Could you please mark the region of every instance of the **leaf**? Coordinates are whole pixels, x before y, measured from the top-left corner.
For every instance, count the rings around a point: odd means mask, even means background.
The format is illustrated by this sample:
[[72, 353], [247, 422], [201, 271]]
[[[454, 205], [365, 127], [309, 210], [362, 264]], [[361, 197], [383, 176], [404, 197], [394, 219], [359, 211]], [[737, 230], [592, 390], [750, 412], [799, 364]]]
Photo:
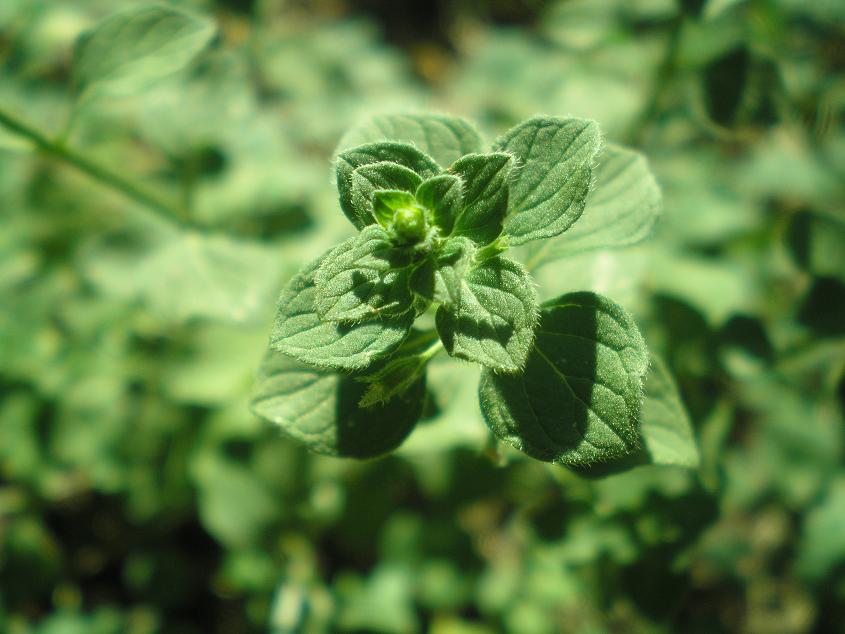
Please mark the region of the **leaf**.
[[830, 484], [824, 495], [807, 513], [798, 549], [797, 570], [805, 579], [818, 582], [837, 570], [845, 559], [845, 533], [842, 529], [845, 518], [845, 476], [840, 474]]
[[426, 300], [427, 304], [434, 302], [457, 307], [463, 286], [463, 280], [474, 261], [477, 250], [473, 242], [467, 238], [459, 237], [448, 238], [439, 250], [414, 270], [410, 282], [412, 291]]
[[594, 249], [627, 246], [639, 242], [650, 233], [660, 213], [661, 207], [661, 192], [644, 156], [638, 152], [610, 144], [600, 158], [596, 174], [596, 186], [588, 196], [585, 209], [580, 217], [570, 229], [558, 237], [528, 246], [527, 260], [535, 267], [566, 256]]
[[465, 236], [482, 245], [490, 243], [502, 233], [502, 224], [508, 209], [508, 200], [509, 192], [508, 181], [514, 164], [513, 157], [504, 153], [491, 153], [489, 154], [473, 154], [462, 157], [449, 168], [450, 172], [459, 177], [464, 184], [463, 199], [460, 211], [454, 221], [451, 235]]
[[413, 313], [390, 319], [378, 319], [356, 324], [340, 324], [321, 320], [314, 307], [317, 291], [313, 279], [325, 256], [311, 263], [293, 278], [280, 296], [270, 342], [271, 349], [293, 357], [301, 362], [321, 368], [342, 371], [351, 371], [363, 369], [377, 359], [387, 355], [399, 346], [407, 334], [413, 321]]
[[458, 306], [441, 305], [436, 314], [436, 325], [445, 348], [450, 355], [481, 364], [497, 372], [518, 372], [524, 365], [531, 348], [537, 316], [536, 291], [532, 280], [520, 265], [501, 256], [484, 262], [469, 271], [462, 281]]
[[432, 114], [384, 114], [373, 117], [361, 125], [354, 128], [343, 137], [339, 147], [347, 148], [366, 143], [389, 140], [412, 144], [430, 156], [441, 165], [447, 166], [467, 154], [481, 151], [483, 144], [479, 134], [472, 124], [462, 118]]
[[510, 214], [505, 223], [505, 231], [514, 246], [533, 240], [562, 234], [581, 216], [591, 184], [593, 164], [601, 147], [601, 137], [598, 125], [593, 121], [581, 119], [564, 119], [538, 116], [525, 121], [509, 131], [494, 144], [494, 149], [512, 154], [517, 160], [518, 168], [510, 185]]
[[425, 207], [432, 211], [432, 221], [442, 229], [443, 235], [448, 235], [452, 232], [454, 221], [462, 207], [463, 196], [462, 192], [463, 184], [459, 177], [449, 174], [443, 174], [425, 180], [418, 188], [416, 192], [416, 200]]
[[[361, 229], [372, 221], [365, 215], [361, 218], [353, 203], [352, 181], [355, 170], [365, 165], [384, 162], [395, 163], [414, 172], [422, 178], [429, 178], [438, 174], [441, 170], [434, 160], [416, 148], [406, 143], [382, 142], [370, 143], [349, 149], [337, 155], [335, 167], [337, 187], [343, 212], [357, 228]], [[402, 189], [391, 187], [377, 187], [376, 189]]]
[[638, 429], [644, 377], [648, 366], [648, 354], [643, 339], [632, 318], [624, 309], [607, 298], [586, 291], [564, 295], [543, 305], [534, 344], [523, 373], [511, 376], [498, 375], [488, 370], [483, 371], [479, 394], [483, 416], [494, 434], [504, 442], [537, 459], [563, 465], [584, 466], [619, 458], [636, 451], [639, 445]]
[[384, 403], [406, 391], [424, 375], [427, 364], [441, 347], [435, 331], [414, 331], [397, 351], [380, 364], [380, 368], [356, 379], [366, 385], [367, 389], [359, 403], [359, 407], [371, 407], [379, 403]]
[[356, 321], [401, 314], [411, 310], [412, 299], [409, 282], [411, 258], [407, 250], [395, 247], [391, 242], [387, 231], [377, 224], [365, 228], [359, 235], [344, 242], [328, 253], [313, 278], [317, 291], [314, 305], [321, 319], [331, 321]]
[[404, 208], [409, 209], [417, 206], [417, 200], [414, 195], [408, 192], [399, 190], [378, 190], [373, 193], [373, 214], [376, 221], [383, 227], [387, 228], [393, 219], [395, 212], [400, 209]]
[[676, 384], [671, 374], [661, 359], [652, 354], [647, 375], [645, 379], [645, 397], [642, 405], [640, 429], [648, 464], [673, 465], [696, 468], [700, 465], [700, 456], [689, 416], [683, 404]]
[[352, 211], [364, 226], [375, 222], [373, 202], [373, 197], [376, 191], [381, 190], [403, 191], [413, 193], [417, 188], [422, 180], [418, 174], [411, 170], [398, 164], [390, 162], [379, 162], [365, 165], [358, 168], [353, 172], [350, 180], [351, 184], [350, 198]]
[[103, 21], [92, 31], [81, 38], [76, 48], [73, 69], [79, 94], [107, 93], [117, 95], [129, 95], [144, 89], [154, 82], [183, 68], [208, 44], [215, 32], [215, 26], [211, 21], [171, 6], [154, 4], [139, 7], [110, 16]]
[[261, 365], [251, 408], [259, 416], [279, 425], [284, 432], [316, 453], [345, 457], [370, 458], [386, 453], [398, 447], [412, 430], [421, 415], [425, 399], [425, 377], [421, 377], [404, 392], [385, 403], [362, 409], [358, 405], [368, 387], [356, 379], [356, 375], [342, 375], [304, 365], [286, 356], [268, 352]]

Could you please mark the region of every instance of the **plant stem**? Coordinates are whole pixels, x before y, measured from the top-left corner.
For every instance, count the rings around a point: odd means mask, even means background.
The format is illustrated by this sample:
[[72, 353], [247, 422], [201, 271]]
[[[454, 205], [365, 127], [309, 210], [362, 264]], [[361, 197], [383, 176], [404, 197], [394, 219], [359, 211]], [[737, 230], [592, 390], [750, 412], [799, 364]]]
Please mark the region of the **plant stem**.
[[679, 14], [673, 21], [663, 58], [654, 76], [649, 100], [633, 125], [629, 137], [629, 144], [636, 146], [641, 145], [648, 129], [654, 121], [667, 92], [676, 70], [684, 21], [683, 12]]
[[13, 133], [32, 142], [38, 149], [74, 167], [95, 180], [156, 212], [167, 221], [182, 224], [187, 220], [188, 213], [183, 207], [171, 203], [146, 188], [95, 162], [81, 154], [67, 147], [60, 141], [53, 140], [32, 126], [13, 115], [0, 109], [0, 124]]

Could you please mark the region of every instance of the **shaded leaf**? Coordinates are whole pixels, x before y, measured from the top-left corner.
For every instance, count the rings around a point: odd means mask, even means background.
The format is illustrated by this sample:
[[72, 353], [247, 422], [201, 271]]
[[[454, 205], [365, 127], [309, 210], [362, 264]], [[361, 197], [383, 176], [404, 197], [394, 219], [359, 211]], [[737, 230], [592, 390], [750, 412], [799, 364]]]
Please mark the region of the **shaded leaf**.
[[310, 367], [286, 356], [269, 352], [262, 363], [251, 407], [256, 414], [278, 425], [287, 434], [317, 453], [343, 457], [368, 458], [386, 453], [396, 448], [412, 430], [422, 412], [425, 393], [425, 380], [423, 375], [403, 393], [385, 403], [362, 409], [358, 405], [368, 387], [357, 380], [355, 375], [343, 375]]
[[442, 174], [426, 180], [418, 188], [416, 192], [417, 201], [432, 212], [432, 221], [441, 228], [444, 235], [451, 234], [455, 219], [461, 210], [463, 197], [462, 193], [463, 183], [459, 177], [449, 174]]
[[501, 234], [503, 221], [508, 209], [509, 188], [508, 183], [514, 162], [510, 155], [503, 153], [473, 154], [462, 157], [449, 168], [450, 172], [459, 177], [464, 184], [463, 198], [459, 213], [455, 217], [451, 232], [452, 235], [465, 236], [482, 245], [490, 243]]
[[488, 425], [501, 440], [537, 459], [564, 465], [581, 466], [612, 460], [634, 452], [639, 446], [638, 432], [644, 375], [648, 366], [648, 353], [635, 322], [625, 310], [607, 298], [587, 292], [564, 295], [543, 305], [534, 344], [523, 373], [515, 375], [498, 375], [488, 370], [483, 371], [480, 389], [481, 408]]

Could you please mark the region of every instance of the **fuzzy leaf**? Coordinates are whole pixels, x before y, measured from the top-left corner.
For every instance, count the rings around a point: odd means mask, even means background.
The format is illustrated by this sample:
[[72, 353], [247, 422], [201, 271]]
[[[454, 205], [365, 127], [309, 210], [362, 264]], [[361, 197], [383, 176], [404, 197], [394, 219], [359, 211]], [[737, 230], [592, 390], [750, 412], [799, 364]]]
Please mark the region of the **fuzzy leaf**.
[[440, 306], [436, 314], [437, 329], [448, 353], [453, 356], [479, 363], [497, 372], [517, 372], [523, 367], [531, 349], [536, 321], [536, 291], [532, 280], [520, 265], [502, 256], [486, 261], [470, 270], [462, 280], [458, 306]]
[[206, 19], [171, 6], [155, 4], [133, 8], [108, 17], [92, 31], [81, 38], [76, 48], [73, 68], [78, 94], [97, 92], [122, 95], [132, 94], [144, 89], [154, 82], [183, 68], [208, 44], [215, 32], [214, 24]]
[[526, 262], [531, 262], [531, 268], [577, 253], [594, 249], [628, 246], [639, 242], [650, 233], [661, 211], [661, 192], [644, 156], [636, 151], [610, 144], [599, 159], [598, 167], [595, 171], [596, 179], [595, 189], [589, 194], [585, 208], [579, 220], [565, 233], [555, 238], [527, 246]]
[[384, 403], [408, 390], [424, 375], [427, 364], [439, 348], [432, 348], [432, 344], [437, 343], [437, 335], [432, 331], [413, 331], [400, 348], [387, 359], [379, 363], [377, 368], [356, 379], [368, 386], [359, 403], [360, 407], [371, 407], [379, 403]]
[[321, 368], [343, 371], [359, 370], [371, 365], [373, 361], [387, 355], [399, 346], [407, 334], [413, 321], [413, 315], [409, 313], [400, 317], [377, 319], [355, 324], [341, 324], [322, 320], [317, 313], [314, 304], [317, 292], [314, 282], [314, 277], [325, 256], [308, 265], [296, 275], [282, 292], [279, 300], [270, 342], [271, 349], [293, 357], [301, 362]]
[[343, 375], [307, 366], [285, 355], [268, 352], [260, 368], [256, 389], [250, 406], [257, 415], [279, 425], [286, 434], [303, 443], [313, 452], [335, 456], [359, 458], [369, 458], [384, 454], [398, 447], [412, 430], [421, 414], [425, 399], [425, 378], [423, 374], [402, 392], [385, 403], [363, 409], [357, 406], [368, 387], [356, 379], [356, 375]]
[[412, 208], [417, 206], [417, 200], [414, 195], [408, 192], [399, 190], [376, 190], [373, 194], [373, 214], [376, 221], [383, 227], [387, 227], [393, 219], [395, 213], [398, 209], [405, 208]]
[[503, 441], [537, 459], [576, 467], [612, 460], [635, 452], [639, 445], [639, 423], [644, 377], [648, 367], [648, 354], [643, 340], [633, 320], [625, 310], [607, 298], [587, 292], [564, 295], [543, 305], [534, 345], [523, 373], [512, 376], [497, 375], [487, 369], [483, 372], [480, 388], [480, 400], [483, 414], [492, 431]]
[[416, 192], [416, 198], [419, 203], [431, 210], [433, 222], [442, 229], [443, 235], [448, 235], [452, 232], [454, 221], [461, 209], [463, 197], [462, 192], [463, 183], [459, 177], [449, 174], [442, 174], [426, 180], [419, 187]]
[[348, 239], [329, 253], [322, 262], [314, 278], [317, 291], [314, 305], [321, 319], [331, 321], [358, 321], [405, 313], [411, 309], [412, 299], [409, 283], [411, 257], [406, 249], [397, 248], [391, 242], [387, 231], [377, 224], [365, 228], [358, 236]]
[[[341, 207], [344, 213], [355, 226], [360, 229], [373, 221], [365, 215], [361, 217], [353, 204], [353, 172], [364, 165], [386, 162], [395, 163], [412, 171], [421, 176], [420, 180], [434, 176], [442, 171], [433, 159], [414, 147], [405, 143], [389, 142], [383, 141], [376, 143], [369, 143], [344, 151], [337, 156], [335, 168], [337, 185]], [[373, 189], [403, 189], [397, 187], [383, 186]], [[366, 204], [369, 205], [369, 197]]]
[[347, 148], [366, 143], [389, 140], [412, 144], [436, 160], [440, 165], [447, 166], [467, 154], [481, 151], [483, 143], [480, 136], [472, 124], [462, 118], [432, 114], [386, 114], [375, 116], [346, 134], [338, 147]]
[[451, 235], [465, 236], [482, 245], [488, 244], [497, 238], [502, 232], [502, 224], [508, 209], [509, 188], [508, 183], [514, 162], [513, 157], [505, 153], [491, 153], [489, 154], [473, 154], [462, 157], [449, 168], [450, 172], [459, 177], [464, 184], [463, 199], [461, 207], [452, 227]]
[[417, 173], [396, 163], [388, 162], [379, 162], [362, 166], [353, 172], [351, 178], [351, 202], [353, 211], [360, 220], [365, 221], [365, 225], [372, 224], [375, 220], [373, 202], [373, 197], [376, 191], [383, 190], [403, 191], [413, 193], [417, 188], [422, 180]]
[[532, 240], [551, 237], [563, 233], [581, 216], [591, 184], [593, 163], [601, 147], [601, 136], [597, 123], [588, 120], [534, 117], [513, 128], [496, 142], [494, 149], [509, 153], [516, 157], [518, 167], [510, 186], [510, 214], [505, 223], [505, 231], [514, 246]]

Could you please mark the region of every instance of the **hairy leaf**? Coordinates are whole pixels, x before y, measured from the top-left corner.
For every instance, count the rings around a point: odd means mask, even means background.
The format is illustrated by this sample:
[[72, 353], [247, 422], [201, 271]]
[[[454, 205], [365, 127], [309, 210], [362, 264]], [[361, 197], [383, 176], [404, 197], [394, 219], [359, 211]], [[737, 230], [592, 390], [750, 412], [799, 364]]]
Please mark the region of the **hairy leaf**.
[[182, 69], [208, 44], [216, 31], [211, 21], [171, 6], [155, 4], [137, 7], [108, 17], [92, 31], [81, 38], [76, 49], [73, 69], [79, 94], [98, 92], [125, 95], [142, 90], [155, 81]]
[[514, 162], [513, 157], [505, 153], [492, 153], [488, 154], [473, 154], [462, 157], [449, 168], [450, 172], [459, 177], [464, 184], [463, 198], [460, 210], [454, 221], [451, 234], [467, 237], [482, 245], [490, 243], [501, 234], [504, 219], [508, 209], [509, 186], [508, 182]]
[[376, 191], [383, 190], [403, 191], [413, 193], [421, 182], [420, 176], [415, 172], [398, 164], [390, 162], [378, 162], [359, 167], [351, 175], [351, 201], [353, 213], [366, 225], [371, 224], [375, 221], [374, 213], [373, 198]]
[[462, 118], [433, 114], [386, 114], [375, 116], [346, 134], [338, 147], [347, 148], [366, 143], [386, 140], [404, 142], [414, 145], [433, 158], [441, 165], [447, 166], [467, 154], [481, 151], [482, 145], [481, 137], [472, 124]]
[[392, 222], [395, 212], [400, 209], [407, 209], [417, 207], [417, 200], [414, 195], [406, 191], [396, 190], [376, 190], [373, 194], [373, 214], [375, 219], [381, 226], [386, 227]]
[[454, 221], [462, 207], [463, 197], [462, 193], [463, 183], [459, 177], [449, 174], [442, 174], [426, 180], [419, 187], [416, 192], [416, 198], [419, 203], [431, 210], [433, 223], [440, 227], [445, 236], [452, 232]]
[[564, 232], [581, 216], [591, 184], [593, 164], [601, 147], [601, 137], [597, 123], [593, 121], [571, 118], [534, 117], [514, 127], [496, 142], [494, 149], [512, 154], [519, 164], [510, 187], [510, 214], [505, 223], [505, 231], [515, 246], [536, 239], [554, 237]]
[[633, 320], [625, 310], [607, 298], [587, 292], [564, 295], [543, 305], [534, 345], [523, 373], [514, 376], [498, 375], [488, 370], [484, 370], [480, 387], [480, 399], [483, 414], [492, 431], [503, 441], [537, 459], [565, 465], [583, 466], [615, 459], [636, 451], [639, 445], [638, 429], [644, 376], [648, 367], [648, 354], [643, 340]]
[[458, 304], [454, 306], [442, 305], [436, 315], [437, 329], [448, 353], [453, 356], [479, 363], [496, 372], [517, 372], [522, 369], [531, 349], [537, 316], [536, 291], [532, 280], [520, 265], [502, 256], [486, 261], [471, 269], [462, 280]]
[[345, 375], [310, 367], [282, 354], [268, 352], [262, 363], [251, 407], [256, 414], [279, 425], [284, 432], [317, 453], [343, 457], [368, 458], [381, 455], [398, 447], [411, 431], [422, 413], [425, 393], [425, 378], [423, 374], [404, 391], [384, 403], [363, 409], [357, 406], [368, 387], [356, 379], [356, 375]]
[[384, 403], [408, 390], [424, 375], [427, 364], [440, 348], [436, 333], [432, 331], [412, 331], [402, 346], [387, 359], [379, 363], [377, 369], [369, 371], [356, 379], [368, 386], [359, 403], [360, 407], [371, 407], [379, 403]]
[[307, 364], [322, 368], [343, 371], [352, 371], [366, 368], [375, 360], [387, 355], [399, 346], [407, 334], [413, 321], [412, 313], [393, 318], [382, 318], [355, 324], [342, 324], [321, 320], [314, 306], [317, 293], [314, 277], [325, 256], [311, 263], [295, 276], [281, 294], [270, 341], [271, 348]]
[[411, 309], [412, 299], [409, 283], [411, 257], [406, 249], [397, 248], [391, 242], [387, 231], [377, 224], [365, 228], [358, 236], [349, 239], [331, 251], [322, 262], [314, 278], [317, 291], [314, 304], [320, 319], [332, 321], [360, 321], [405, 313]]
[[[388, 162], [397, 164], [414, 172], [422, 178], [430, 178], [442, 171], [433, 159], [411, 145], [404, 143], [382, 141], [375, 143], [370, 143], [349, 149], [339, 154], [335, 160], [336, 180], [342, 211], [357, 228], [361, 229], [373, 221], [365, 215], [360, 217], [353, 203], [353, 172], [362, 166], [377, 163]], [[402, 189], [387, 186], [383, 186], [376, 189]], [[367, 205], [371, 202], [367, 199]]]
[[555, 238], [526, 246], [527, 260], [531, 262], [530, 268], [573, 254], [593, 249], [625, 246], [637, 243], [646, 237], [652, 229], [661, 211], [661, 192], [644, 156], [636, 151], [610, 144], [600, 158], [596, 172], [596, 187], [589, 194], [585, 208], [579, 220], [565, 233]]

